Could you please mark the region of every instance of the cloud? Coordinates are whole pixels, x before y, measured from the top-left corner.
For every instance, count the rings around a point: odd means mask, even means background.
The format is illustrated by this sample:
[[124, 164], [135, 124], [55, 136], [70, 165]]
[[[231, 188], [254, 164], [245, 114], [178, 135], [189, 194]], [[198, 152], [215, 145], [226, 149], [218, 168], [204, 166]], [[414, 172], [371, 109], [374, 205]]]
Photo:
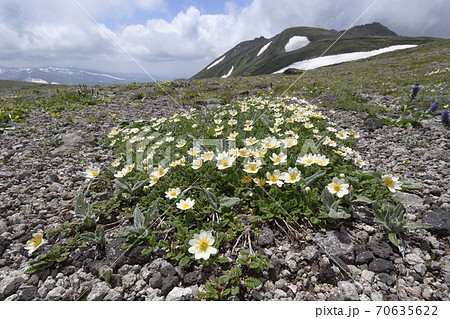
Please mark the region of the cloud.
[[[255, 0], [244, 9], [232, 1], [224, 3], [225, 12], [221, 14], [203, 14], [193, 6], [175, 14], [173, 20], [149, 19], [145, 23], [114, 25], [106, 21], [132, 21], [133, 16], [147, 12], [150, 17], [153, 12], [167, 12], [170, 7], [166, 0], [76, 0], [83, 6], [114, 36], [121, 45], [153, 74], [163, 74], [173, 77], [190, 77], [216, 58], [240, 42], [262, 36], [269, 38], [289, 27], [298, 26], [311, 26], [340, 30], [347, 29], [375, 0], [321, 0], [319, 6], [315, 0]], [[111, 72], [140, 71], [137, 67], [103, 31], [77, 5], [75, 1], [45, 0], [38, 1], [0, 0], [0, 61], [7, 64], [38, 65], [62, 65], [69, 63], [73, 66], [95, 68]], [[377, 21], [384, 24], [400, 35], [450, 37], [450, 27], [447, 15], [450, 5], [449, 0], [379, 0], [357, 21], [356, 25]]]

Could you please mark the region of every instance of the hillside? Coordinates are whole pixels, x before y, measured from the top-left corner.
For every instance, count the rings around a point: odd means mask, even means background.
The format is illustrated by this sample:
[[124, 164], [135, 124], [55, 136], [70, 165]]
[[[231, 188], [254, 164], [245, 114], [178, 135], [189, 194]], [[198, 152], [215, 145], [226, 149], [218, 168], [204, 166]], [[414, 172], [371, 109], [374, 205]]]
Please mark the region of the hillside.
[[[286, 67], [296, 62], [315, 58], [321, 56], [343, 32], [307, 27], [296, 27], [287, 29], [270, 39], [262, 37], [249, 41], [242, 42], [218, 58], [201, 71], [192, 77], [194, 79], [214, 77], [225, 77], [229, 72], [231, 77], [270, 74]], [[347, 53], [374, 50], [395, 45], [414, 44], [423, 44], [434, 40], [430, 38], [411, 38], [398, 36], [386, 27], [378, 23], [373, 23], [360, 26], [356, 26], [348, 30], [343, 37], [326, 52], [325, 56]], [[291, 50], [286, 50], [288, 44], [295, 36], [299, 40], [304, 39], [304, 46]]]
[[[440, 40], [409, 49], [392, 52], [362, 60], [310, 70], [299, 77], [284, 74], [97, 86], [98, 95], [77, 86], [60, 86], [7, 81], [0, 81], [0, 271], [0, 300], [156, 300], [191, 300], [402, 301], [449, 301], [450, 285], [450, 184], [450, 164], [449, 128], [441, 123], [441, 113], [449, 105], [450, 40]], [[206, 231], [207, 256], [200, 260], [192, 248], [201, 231]], [[261, 182], [269, 172], [277, 176], [277, 170], [285, 173], [281, 185]], [[263, 151], [264, 165], [252, 160], [262, 152], [248, 153], [254, 139]], [[416, 98], [411, 99], [411, 88], [417, 82], [421, 86]], [[440, 102], [438, 110], [432, 114], [427, 111], [434, 101]], [[418, 222], [429, 222], [430, 228], [417, 230]], [[306, 158], [298, 161], [304, 145], [308, 147]], [[402, 212], [394, 218], [390, 211], [394, 205]], [[381, 177], [390, 174], [394, 186]], [[342, 186], [342, 190], [331, 187], [333, 181]], [[233, 156], [235, 144], [239, 149], [239, 157]], [[325, 136], [336, 143], [325, 142]]]

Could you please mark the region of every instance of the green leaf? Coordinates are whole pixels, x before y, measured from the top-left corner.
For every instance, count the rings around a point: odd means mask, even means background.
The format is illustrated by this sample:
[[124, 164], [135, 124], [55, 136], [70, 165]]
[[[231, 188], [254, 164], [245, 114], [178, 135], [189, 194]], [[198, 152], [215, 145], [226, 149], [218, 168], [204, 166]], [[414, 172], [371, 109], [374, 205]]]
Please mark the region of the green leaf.
[[249, 278], [245, 278], [244, 283], [245, 286], [249, 288], [254, 288], [258, 287], [261, 283], [259, 279], [251, 277], [247, 277]]
[[179, 263], [179, 266], [182, 267], [186, 266], [190, 261], [192, 259], [188, 256], [186, 256], [182, 258]]
[[240, 202], [240, 198], [234, 197], [222, 197], [220, 201], [220, 206], [228, 207], [230, 208], [234, 206]]
[[132, 192], [132, 188], [130, 184], [124, 179], [122, 179], [118, 178], [117, 180], [116, 178], [116, 184], [119, 189], [127, 193], [131, 194]]
[[402, 190], [413, 190], [422, 189], [423, 187], [424, 186], [418, 183], [410, 182], [403, 182], [401, 186]]
[[228, 258], [224, 257], [222, 259], [221, 257], [218, 261], [219, 263], [224, 264], [229, 262]]
[[406, 230], [423, 229], [431, 228], [433, 226], [427, 223], [420, 223], [416, 222], [418, 223], [409, 223], [404, 225], [403, 228]]
[[306, 178], [305, 177], [305, 182], [304, 187], [308, 187], [309, 186], [318, 179], [322, 178], [326, 173], [326, 171], [319, 171], [313, 175]]
[[216, 196], [210, 191], [206, 189], [204, 189], [205, 196], [208, 198], [212, 205], [213, 209], [218, 210], [219, 207], [218, 204]]
[[76, 199], [75, 209], [75, 213], [78, 217], [82, 218], [85, 218], [89, 213], [91, 209], [91, 208], [84, 195], [82, 193], [78, 195]]
[[235, 285], [237, 286], [232, 286], [231, 289], [231, 295], [235, 296], [236, 295], [238, 294], [240, 290], [239, 286]]
[[108, 284], [110, 282], [111, 276], [113, 271], [112, 270], [108, 265], [103, 265], [99, 270], [99, 276], [105, 280]]
[[223, 285], [224, 285], [230, 281], [231, 280], [231, 276], [227, 274], [223, 275], [218, 278], [218, 282]]
[[400, 247], [401, 243], [401, 239], [397, 238], [396, 234], [393, 233], [389, 233], [388, 237], [390, 242], [396, 246], [396, 247]]
[[153, 248], [152, 247], [148, 247], [150, 248], [143, 249], [141, 252], [142, 255], [147, 255], [153, 252]]
[[138, 205], [137, 205], [134, 210], [133, 214], [134, 220], [134, 227], [139, 228], [144, 228], [145, 226], [145, 218], [140, 209]]
[[330, 210], [332, 206], [335, 202], [334, 197], [327, 189], [324, 189], [322, 192], [322, 202], [324, 205], [326, 209]]
[[341, 210], [335, 210], [333, 209], [329, 211], [328, 215], [330, 218], [337, 219], [345, 219], [350, 217], [351, 215]]
[[256, 269], [260, 267], [260, 263], [255, 261], [252, 261], [248, 266], [250, 267], [248, 268], [255, 269]]
[[95, 242], [96, 241], [96, 237], [94, 233], [90, 232], [86, 233], [84, 233], [79, 236], [84, 240], [91, 242]]
[[356, 198], [351, 202], [358, 203], [362, 203], [371, 204], [374, 202], [367, 197], [362, 195], [356, 195]]

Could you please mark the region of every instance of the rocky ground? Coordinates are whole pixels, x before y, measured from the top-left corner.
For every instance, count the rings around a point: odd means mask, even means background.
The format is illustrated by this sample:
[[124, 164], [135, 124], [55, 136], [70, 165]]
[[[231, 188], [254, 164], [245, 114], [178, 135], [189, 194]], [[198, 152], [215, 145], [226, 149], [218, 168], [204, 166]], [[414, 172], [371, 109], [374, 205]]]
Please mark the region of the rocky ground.
[[[169, 102], [163, 97], [156, 100], [146, 101], [141, 109], [126, 108], [118, 104], [98, 105], [90, 109], [64, 114], [61, 119], [39, 112], [32, 113], [26, 122], [18, 124], [16, 130], [0, 136], [0, 158], [3, 162], [0, 169], [0, 300], [76, 300], [85, 297], [89, 300], [196, 300], [196, 293], [203, 290], [205, 282], [215, 277], [220, 266], [204, 268], [195, 265], [181, 268], [159, 258], [158, 253], [142, 257], [139, 251], [131, 250], [121, 257], [123, 240], [114, 236], [114, 228], [107, 232], [106, 254], [101, 257], [95, 249], [76, 250], [66, 262], [43, 272], [29, 276], [24, 273], [35, 256], [29, 258], [24, 246], [35, 232], [48, 230], [73, 218], [74, 198], [86, 188], [84, 173], [89, 163], [101, 163], [105, 169], [112, 162], [112, 153], [102, 142], [111, 128], [117, 125], [114, 117], [124, 120], [139, 119], [144, 112], [150, 117], [174, 114], [177, 108], [165, 106]], [[382, 170], [400, 176], [401, 180], [421, 183], [424, 188], [411, 192], [400, 192], [396, 195], [406, 208], [406, 218], [410, 221], [426, 221], [433, 225], [432, 229], [408, 232], [404, 256], [382, 239], [385, 233], [379, 225], [374, 224], [371, 212], [362, 206], [357, 209], [350, 223], [345, 223], [338, 229], [319, 232], [305, 226], [301, 228], [288, 227], [281, 222], [267, 225], [253, 245], [253, 249], [268, 256], [274, 267], [261, 276], [262, 285], [244, 295], [244, 300], [449, 300], [450, 270], [449, 244], [450, 226], [450, 163], [449, 130], [442, 127], [439, 117], [432, 116], [422, 121], [423, 127], [409, 131], [393, 126], [388, 127], [376, 122], [364, 122], [365, 114], [352, 111], [337, 110], [330, 118], [340, 125], [360, 132], [359, 150], [368, 164], [366, 170]], [[82, 284], [98, 278], [98, 267], [110, 263], [114, 271], [110, 283], [99, 281], [93, 285], [90, 291]]]

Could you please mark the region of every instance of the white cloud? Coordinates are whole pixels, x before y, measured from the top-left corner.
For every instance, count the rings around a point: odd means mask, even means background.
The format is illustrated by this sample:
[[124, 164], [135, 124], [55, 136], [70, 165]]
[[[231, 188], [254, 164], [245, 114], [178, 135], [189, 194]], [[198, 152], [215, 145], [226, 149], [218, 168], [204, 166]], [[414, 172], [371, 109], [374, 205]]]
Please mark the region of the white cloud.
[[[164, 74], [175, 77], [189, 77], [241, 41], [249, 40], [262, 35], [269, 38], [289, 27], [304, 25], [341, 30], [347, 28], [374, 0], [322, 0], [319, 5], [316, 0], [254, 0], [248, 7], [240, 8], [231, 1], [225, 3], [226, 12], [222, 14], [201, 14], [197, 8], [191, 7], [179, 13], [170, 21], [159, 19], [149, 19], [145, 24], [131, 24], [112, 27], [108, 32], [114, 35], [127, 51], [145, 66], [151, 74]], [[0, 60], [2, 64], [43, 65], [62, 65], [69, 63], [73, 66], [95, 68], [111, 72], [140, 71], [137, 67], [73, 1], [49, 0], [32, 1], [14, 0], [0, 0]], [[448, 0], [379, 0], [356, 24], [379, 21], [401, 35], [419, 36], [424, 35], [449, 37], [450, 24], [447, 15], [450, 5]], [[98, 21], [125, 21], [138, 13], [167, 11], [169, 7], [166, 0], [78, 0]]]

